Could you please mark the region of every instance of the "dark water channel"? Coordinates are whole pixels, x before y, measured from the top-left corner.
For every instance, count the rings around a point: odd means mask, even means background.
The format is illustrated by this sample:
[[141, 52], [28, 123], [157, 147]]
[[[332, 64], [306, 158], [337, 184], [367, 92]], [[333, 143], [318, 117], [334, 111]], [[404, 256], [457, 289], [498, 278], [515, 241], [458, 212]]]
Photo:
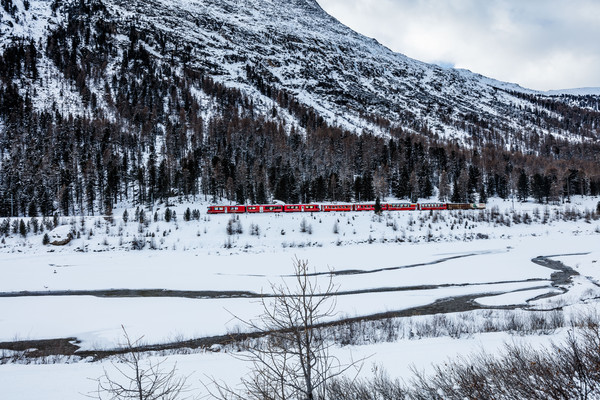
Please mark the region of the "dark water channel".
[[[246, 291], [183, 291], [159, 289], [112, 289], [92, 291], [29, 291], [0, 293], [0, 297], [69, 296], [92, 296], [112, 298], [151, 297], [170, 297], [204, 299], [242, 298], [259, 298], [265, 296], [257, 293]], [[340, 325], [361, 320], [375, 320], [422, 315], [462, 312], [483, 309], [512, 309], [523, 308], [523, 306], [507, 306], [493, 307], [481, 305], [474, 300], [482, 297], [504, 294], [495, 292], [470, 294], [439, 299], [430, 304], [406, 309], [350, 318], [327, 323], [321, 326]], [[87, 351], [79, 351], [78, 338], [62, 338], [60, 339], [6, 342], [0, 344], [0, 349], [17, 351], [36, 350], [27, 352], [26, 357], [36, 357], [58, 355], [75, 355], [97, 359], [120, 353], [123, 350]], [[481, 286], [495, 284], [531, 282], [533, 286], [511, 292], [547, 288], [547, 280], [531, 279], [530, 280], [510, 281], [467, 284], [451, 284], [377, 288], [361, 290], [338, 292], [338, 296], [383, 292], [393, 292], [427, 290], [451, 287]], [[564, 293], [568, 291], [573, 277], [580, 274], [560, 261], [552, 259], [558, 257], [585, 255], [590, 253], [575, 253], [535, 257], [531, 262], [554, 271], [551, 275], [552, 286]], [[182, 348], [207, 348], [214, 345], [221, 345], [259, 336], [253, 333], [213, 336], [178, 342], [139, 347], [138, 351], [155, 351]], [[490, 253], [490, 252], [464, 254], [445, 258], [430, 262], [370, 270], [343, 270], [331, 272], [334, 275], [368, 274], [438, 264], [452, 260]], [[561, 293], [549, 293], [530, 300], [535, 300], [555, 296]], [[330, 275], [329, 272], [314, 275]]]

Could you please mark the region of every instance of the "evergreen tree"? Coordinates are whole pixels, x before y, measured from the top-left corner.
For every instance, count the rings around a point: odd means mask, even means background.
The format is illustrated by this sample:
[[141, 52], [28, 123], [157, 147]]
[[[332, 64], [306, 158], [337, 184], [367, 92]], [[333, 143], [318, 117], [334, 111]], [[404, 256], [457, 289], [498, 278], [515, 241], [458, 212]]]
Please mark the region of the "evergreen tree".
[[360, 176], [357, 176], [354, 180], [353, 188], [354, 192], [354, 198], [356, 202], [361, 202], [362, 200], [362, 196], [361, 196], [363, 191], [362, 184], [362, 180]]
[[535, 198], [537, 202], [542, 203], [545, 195], [545, 179], [541, 174], [537, 173], [535, 173], [531, 182], [531, 195]]
[[419, 197], [424, 198], [430, 198], [433, 194], [433, 184], [431, 178], [431, 173], [429, 163], [424, 163], [420, 169], [418, 173], [418, 177]]
[[376, 199], [374, 207], [374, 212], [377, 214], [381, 214], [382, 210], [381, 202], [379, 196]]
[[451, 198], [451, 202], [454, 203], [461, 203], [463, 202], [463, 198], [460, 192], [457, 181], [454, 181], [453, 186], [453, 190]]
[[159, 166], [157, 182], [157, 186], [159, 198], [163, 201], [167, 200], [170, 190], [171, 184], [166, 162], [163, 158]]
[[467, 200], [472, 203], [475, 199], [475, 195], [479, 186], [479, 181], [481, 176], [479, 168], [473, 165], [469, 166], [469, 172], [467, 188]]
[[520, 172], [518, 179], [517, 186], [517, 196], [518, 200], [522, 202], [527, 200], [527, 199], [529, 195], [529, 179], [525, 172], [526, 171], [522, 169]]
[[509, 188], [509, 184], [506, 175], [499, 175], [497, 181], [497, 193], [499, 197], [503, 199], [507, 199], [508, 198], [510, 193]]
[[22, 237], [26, 237], [27, 235], [27, 228], [25, 224], [23, 219], [21, 219], [19, 223], [19, 233]]
[[138, 222], [141, 224], [144, 224], [147, 220], [145, 211], [142, 209], [140, 209]]
[[155, 200], [155, 195], [157, 191], [157, 181], [156, 160], [156, 156], [154, 146], [151, 146], [147, 165], [148, 177], [148, 201], [151, 205]]
[[261, 181], [258, 186], [256, 201], [257, 204], [266, 204], [267, 202], [267, 196], [265, 188], [264, 183]]
[[37, 207], [35, 199], [32, 199], [29, 204], [28, 207], [28, 216], [33, 217], [39, 216], [38, 215]]
[[363, 175], [361, 182], [361, 197], [362, 201], [372, 201], [375, 196], [374, 192], [373, 179], [372, 174], [368, 172]]
[[480, 187], [479, 196], [479, 202], [482, 203], [487, 203], [488, 197], [486, 191], [486, 187], [485, 185], [481, 185]]
[[8, 236], [10, 233], [10, 220], [9, 218], [5, 218], [0, 225], [0, 234], [6, 236]]

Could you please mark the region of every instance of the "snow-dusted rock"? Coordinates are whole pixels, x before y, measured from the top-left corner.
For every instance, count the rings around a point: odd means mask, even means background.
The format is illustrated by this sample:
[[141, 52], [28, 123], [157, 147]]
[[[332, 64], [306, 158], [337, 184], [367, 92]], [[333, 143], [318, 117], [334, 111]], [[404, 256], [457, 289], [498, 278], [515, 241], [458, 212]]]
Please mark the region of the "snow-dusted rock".
[[56, 246], [63, 246], [69, 243], [73, 238], [72, 229], [70, 225], [63, 225], [57, 227], [51, 231], [50, 231], [48, 235], [50, 239], [50, 244]]

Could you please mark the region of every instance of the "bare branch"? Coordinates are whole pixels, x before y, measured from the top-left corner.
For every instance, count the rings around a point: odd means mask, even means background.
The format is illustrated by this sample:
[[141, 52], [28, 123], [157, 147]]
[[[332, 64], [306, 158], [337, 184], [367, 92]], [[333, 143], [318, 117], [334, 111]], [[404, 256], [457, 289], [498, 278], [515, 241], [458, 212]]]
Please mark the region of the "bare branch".
[[273, 295], [261, 297], [263, 313], [257, 320], [245, 321], [237, 318], [251, 330], [263, 334], [263, 339], [257, 340], [253, 346], [249, 347], [244, 355], [235, 356], [252, 363], [252, 373], [241, 380], [240, 387], [233, 388], [221, 382], [212, 381], [212, 388], [206, 387], [213, 398], [224, 400], [304, 400], [325, 399], [329, 382], [334, 378], [340, 376], [359, 364], [363, 360], [353, 361], [346, 365], [329, 353], [332, 341], [329, 331], [318, 328], [319, 324], [335, 316], [337, 288], [333, 282], [333, 273], [322, 290], [318, 280], [319, 274], [309, 272], [308, 261], [295, 258], [294, 264], [293, 284], [285, 279], [279, 284], [270, 283]]
[[118, 356], [116, 362], [111, 362], [118, 375], [110, 374], [105, 368], [103, 375], [97, 379], [97, 389], [95, 395], [100, 400], [181, 400], [188, 399], [184, 395], [188, 390], [187, 382], [188, 376], [177, 376], [177, 365], [175, 364], [170, 370], [163, 367], [165, 360], [153, 361], [149, 359], [143, 362], [139, 353], [135, 350], [142, 338], [132, 340], [122, 325], [125, 342], [124, 347], [129, 351]]

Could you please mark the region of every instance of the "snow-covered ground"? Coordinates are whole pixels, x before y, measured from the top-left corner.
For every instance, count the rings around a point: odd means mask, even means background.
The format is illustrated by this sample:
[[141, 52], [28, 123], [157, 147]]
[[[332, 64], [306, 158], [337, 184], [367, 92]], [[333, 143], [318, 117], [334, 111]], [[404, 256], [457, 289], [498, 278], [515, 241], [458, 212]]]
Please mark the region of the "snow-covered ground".
[[[362, 359], [360, 376], [369, 377], [376, 368], [384, 368], [391, 377], [411, 377], [411, 367], [431, 373], [433, 364], [440, 364], [450, 359], [482, 349], [491, 352], [502, 349], [506, 343], [520, 343], [535, 346], [542, 346], [548, 343], [549, 338], [545, 336], [514, 337], [501, 333], [490, 333], [459, 340], [447, 338], [436, 338], [417, 340], [403, 340], [393, 343], [380, 343], [367, 346], [348, 346], [334, 349], [333, 354], [346, 363]], [[94, 396], [97, 386], [96, 379], [103, 375], [105, 369], [114, 378], [118, 373], [111, 361], [105, 360], [101, 362], [91, 363], [36, 365], [0, 365], [0, 385], [3, 399], [36, 400], [42, 398], [48, 400], [84, 399], [88, 396]], [[212, 379], [235, 386], [243, 375], [249, 373], [249, 366], [227, 353], [207, 351], [199, 354], [183, 355], [173, 355], [168, 357], [152, 356], [153, 361], [166, 360], [164, 367], [167, 371], [175, 364], [180, 375], [189, 377], [190, 392], [185, 394], [202, 396], [207, 394], [205, 384], [210, 387]], [[564, 332], [553, 337], [564, 336]]]
[[[554, 271], [530, 262], [535, 256], [591, 251], [598, 242], [600, 235], [574, 236], [567, 234], [556, 234], [543, 237], [527, 237], [509, 241], [500, 239], [453, 243], [387, 244], [373, 243], [323, 248], [285, 249], [267, 254], [201, 255], [192, 251], [75, 253], [46, 254], [42, 255], [12, 254], [5, 258], [7, 265], [0, 274], [0, 291], [5, 292], [103, 291], [113, 289], [163, 289], [199, 292], [199, 298], [157, 297], [142, 292], [141, 297], [98, 297], [90, 295], [0, 297], [0, 341], [77, 337], [82, 340], [84, 349], [113, 347], [121, 335], [120, 327], [123, 323], [133, 336], [143, 336], [151, 343], [222, 334], [234, 329], [237, 323], [232, 314], [247, 320], [261, 313], [257, 299], [239, 298], [206, 298], [203, 292], [222, 292], [224, 297], [230, 292], [270, 293], [269, 284], [289, 280], [294, 257], [309, 260], [317, 271], [335, 271], [354, 270], [363, 272], [334, 276], [339, 292], [367, 292], [340, 296], [337, 301], [337, 314], [351, 317], [422, 306], [443, 298], [479, 293], [487, 295], [482, 304], [521, 304], [529, 298], [552, 291], [550, 276]], [[502, 297], [503, 301], [490, 300], [489, 294], [510, 292]], [[536, 288], [529, 296], [520, 290]], [[435, 264], [409, 267], [416, 264], [426, 264], [434, 261], [441, 261]]]
[[[599, 198], [574, 198], [571, 203], [559, 205], [542, 205], [530, 202], [522, 203], [493, 199], [489, 202], [485, 211], [387, 212], [379, 217], [370, 212], [272, 214], [206, 215], [207, 203], [199, 202], [177, 204], [168, 208], [177, 215], [168, 223], [164, 218], [167, 207], [163, 205], [144, 210], [144, 223], [135, 222], [136, 207], [116, 208], [112, 217], [60, 217], [58, 230], [63, 235], [70, 230], [64, 225], [70, 225], [74, 238], [67, 246], [51, 247], [41, 245], [43, 232], [29, 232], [26, 238], [18, 234], [18, 219], [8, 220], [9, 225], [14, 228], [14, 233], [0, 242], [0, 253], [47, 254], [51, 253], [66, 254], [84, 252], [113, 252], [117, 250], [131, 251], [133, 247], [145, 247], [142, 256], [154, 256], [156, 250], [171, 250], [176, 253], [191, 252], [201, 255], [224, 255], [270, 253], [314, 247], [346, 246], [350, 244], [393, 242], [402, 245], [427, 242], [455, 242], [482, 239], [513, 239], [532, 236], [549, 236], [555, 233], [561, 233], [577, 235], [600, 231], [600, 222], [584, 217], [596, 209]], [[183, 221], [186, 208], [199, 211], [199, 220]], [[231, 218], [238, 220], [233, 222], [233, 235], [225, 234]], [[47, 229], [53, 220], [38, 220], [38, 225]], [[127, 209], [128, 222], [124, 222], [122, 216]]]
[[[482, 308], [515, 307], [546, 311], [561, 306], [566, 314], [595, 308], [600, 294], [600, 222], [585, 215], [595, 208], [599, 199], [577, 198], [570, 205], [544, 206], [492, 200], [486, 212], [396, 212], [377, 217], [370, 213], [330, 213], [238, 216], [241, 233], [227, 234], [228, 215], [205, 215], [206, 204], [182, 204], [169, 208], [177, 213], [176, 221], [164, 222], [164, 208], [145, 211], [147, 224], [134, 222], [135, 208], [128, 207], [129, 222], [122, 221], [123, 208], [116, 210], [112, 221], [102, 217], [62, 218], [52, 241], [71, 234], [75, 239], [63, 246], [42, 245], [42, 236], [49, 231], [4, 237], [0, 249], [0, 342], [74, 337], [80, 340], [82, 349], [111, 349], [122, 341], [122, 324], [132, 337], [144, 336], [144, 343], [162, 343], [222, 334], [245, 329], [234, 316], [248, 320], [260, 315], [259, 293], [271, 293], [270, 283], [290, 282], [294, 258], [306, 259], [325, 285], [330, 270], [339, 293], [335, 318], [348, 318], [426, 306], [439, 300], [467, 296]], [[514, 338], [507, 332], [469, 334], [462, 338], [424, 337], [417, 341], [401, 335], [394, 343], [376, 343], [336, 348], [340, 358], [370, 356], [362, 373], [370, 373], [371, 364], [383, 365], [393, 376], [405, 376], [412, 362], [419, 368], [481, 348], [493, 351]], [[41, 365], [0, 364], [0, 387], [8, 399], [38, 398], [41, 392], [48, 399], [78, 398], [94, 389], [94, 382], [86, 379], [101, 376], [103, 367], [112, 368], [109, 361], [89, 364], [82, 360], [75, 364]], [[208, 375], [235, 383], [246, 367], [225, 353], [201, 352], [196, 354], [171, 356], [185, 375], [194, 372], [191, 384], [202, 391], [200, 381]], [[551, 276], [556, 271], [531, 261], [539, 256], [546, 256], [578, 271], [571, 284], [559, 283]], [[519, 337], [533, 344], [547, 344], [550, 338], [565, 335], [560, 328], [554, 335]], [[187, 207], [201, 211], [199, 220], [183, 221], [183, 214]], [[479, 311], [471, 311], [473, 324], [482, 324], [487, 317]]]

